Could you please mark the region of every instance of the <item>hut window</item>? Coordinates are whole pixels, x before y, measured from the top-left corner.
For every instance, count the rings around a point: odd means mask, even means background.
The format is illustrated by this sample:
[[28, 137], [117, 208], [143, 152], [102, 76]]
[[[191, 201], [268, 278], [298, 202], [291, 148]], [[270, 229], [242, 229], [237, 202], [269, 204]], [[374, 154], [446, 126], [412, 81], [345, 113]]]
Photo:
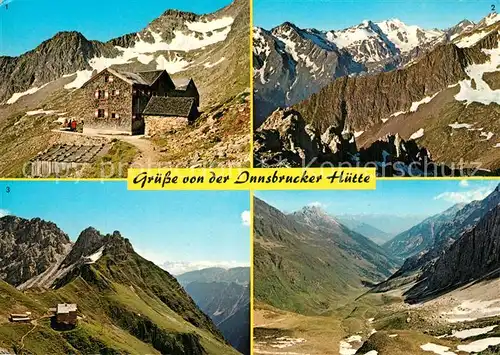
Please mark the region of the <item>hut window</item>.
[[104, 99], [106, 96], [106, 92], [103, 90], [98, 90], [97, 97], [97, 98], [102, 99]]
[[105, 116], [105, 110], [103, 109], [98, 109], [97, 112], [97, 117], [100, 118], [104, 118]]
[[118, 96], [120, 93], [120, 91], [118, 90], [113, 90], [112, 95], [114, 96]]
[[111, 113], [111, 118], [118, 119], [120, 117], [118, 113]]
[[104, 77], [105, 83], [112, 82], [113, 82], [113, 77], [109, 75], [107, 75]]

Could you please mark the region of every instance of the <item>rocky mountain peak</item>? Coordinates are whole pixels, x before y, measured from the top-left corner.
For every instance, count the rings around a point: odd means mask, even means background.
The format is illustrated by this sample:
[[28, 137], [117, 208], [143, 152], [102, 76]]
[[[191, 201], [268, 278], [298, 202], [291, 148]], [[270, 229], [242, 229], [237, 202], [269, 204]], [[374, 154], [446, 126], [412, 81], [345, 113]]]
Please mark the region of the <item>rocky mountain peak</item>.
[[276, 36], [284, 35], [288, 37], [299, 36], [301, 31], [296, 25], [290, 22], [286, 21], [280, 25], [274, 28], [273, 28], [271, 32]]
[[76, 31], [61, 31], [59, 32], [58, 32], [50, 39], [47, 41], [67, 40], [72, 40], [85, 41], [87, 40], [85, 36], [80, 32]]

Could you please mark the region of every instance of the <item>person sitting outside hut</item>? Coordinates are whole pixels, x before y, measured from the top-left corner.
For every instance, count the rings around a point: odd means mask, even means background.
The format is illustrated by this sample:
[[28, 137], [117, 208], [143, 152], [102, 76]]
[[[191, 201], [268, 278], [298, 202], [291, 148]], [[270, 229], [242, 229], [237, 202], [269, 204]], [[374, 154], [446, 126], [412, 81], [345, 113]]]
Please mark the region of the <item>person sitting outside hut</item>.
[[77, 128], [77, 124], [76, 120], [72, 120], [71, 123], [71, 131], [76, 132]]

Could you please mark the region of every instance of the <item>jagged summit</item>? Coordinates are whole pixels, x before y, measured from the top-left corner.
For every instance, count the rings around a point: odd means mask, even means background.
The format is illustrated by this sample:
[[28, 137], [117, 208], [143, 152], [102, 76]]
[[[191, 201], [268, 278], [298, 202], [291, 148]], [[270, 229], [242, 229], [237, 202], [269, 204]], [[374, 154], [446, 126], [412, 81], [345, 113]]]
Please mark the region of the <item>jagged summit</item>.
[[319, 221], [325, 221], [332, 222], [338, 224], [337, 220], [321, 207], [321, 206], [313, 204], [314, 205], [309, 205], [305, 206], [300, 210], [291, 214], [296, 217], [301, 217], [309, 223], [316, 223]]

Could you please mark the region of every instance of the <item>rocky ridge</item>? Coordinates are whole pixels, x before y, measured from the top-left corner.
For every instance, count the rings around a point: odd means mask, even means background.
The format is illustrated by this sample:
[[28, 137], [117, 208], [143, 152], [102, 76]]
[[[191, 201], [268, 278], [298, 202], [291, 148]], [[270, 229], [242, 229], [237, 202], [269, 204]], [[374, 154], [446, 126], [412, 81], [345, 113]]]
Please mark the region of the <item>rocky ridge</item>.
[[[172, 275], [136, 254], [129, 240], [116, 231], [104, 236], [94, 228], [88, 228], [81, 233], [72, 250], [65, 250], [64, 259], [43, 261], [40, 257], [40, 274], [24, 283], [26, 287], [20, 292], [4, 281], [21, 282], [16, 279], [8, 279], [1, 273], [0, 288], [9, 295], [0, 308], [0, 318], [5, 318], [11, 310], [30, 311], [35, 322], [46, 315], [48, 308], [60, 301], [78, 303], [79, 321], [76, 329], [68, 332], [67, 336], [60, 336], [55, 344], [53, 338], [37, 337], [35, 341], [26, 342], [26, 351], [37, 353], [39, 348], [50, 349], [51, 353], [67, 353], [69, 348], [78, 353], [128, 353], [134, 350], [157, 354], [163, 353], [180, 354], [187, 353], [200, 355], [211, 354], [236, 354], [235, 350], [228, 346], [222, 335], [212, 322], [196, 305]], [[68, 241], [67, 236], [61, 233], [55, 224], [36, 219], [30, 220], [10, 216], [0, 219], [0, 245], [13, 244], [15, 248], [24, 247], [29, 239], [31, 247], [25, 254], [31, 255], [33, 250], [41, 250], [49, 256], [55, 254], [51, 251], [58, 244], [64, 248]], [[24, 330], [15, 328], [0, 340], [0, 347], [7, 349], [18, 346], [18, 333]], [[36, 325], [42, 333], [53, 332], [49, 323], [41, 322]], [[13, 260], [16, 266], [16, 259], [6, 259], [3, 255], [0, 259], [2, 267]], [[93, 330], [107, 328], [106, 332]], [[0, 328], [7, 326], [1, 321]]]
[[339, 132], [339, 127], [331, 126], [323, 133], [312, 125], [306, 123], [300, 112], [293, 109], [278, 109], [254, 132], [254, 166], [261, 167], [275, 167], [332, 166], [375, 167], [379, 176], [437, 176], [450, 174], [450, 169], [446, 166], [434, 163], [429, 153], [425, 148], [421, 147], [412, 139], [405, 141], [399, 134], [389, 135], [374, 142], [369, 147], [357, 147], [355, 134], [348, 132]]

